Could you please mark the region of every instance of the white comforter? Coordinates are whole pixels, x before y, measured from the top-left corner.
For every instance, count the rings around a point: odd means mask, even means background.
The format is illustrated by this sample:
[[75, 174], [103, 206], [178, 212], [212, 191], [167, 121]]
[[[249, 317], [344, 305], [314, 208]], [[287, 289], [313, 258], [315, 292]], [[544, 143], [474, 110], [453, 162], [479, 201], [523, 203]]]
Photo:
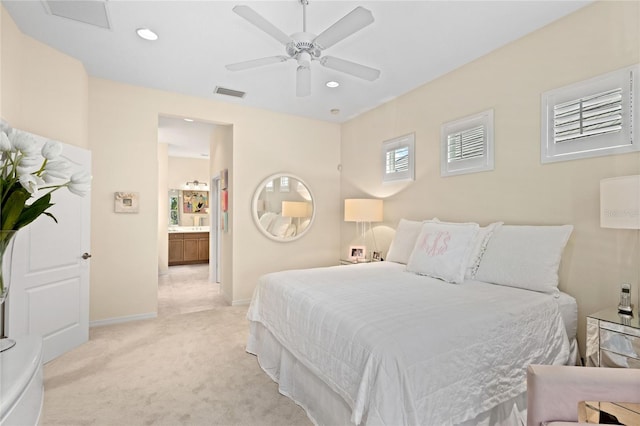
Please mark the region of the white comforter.
[[[249, 320], [259, 322], [302, 363], [345, 399], [352, 409], [352, 420], [355, 424], [420, 425], [443, 425], [462, 422], [526, 391], [526, 365], [531, 364], [563, 364], [569, 358], [569, 343], [557, 305], [550, 295], [473, 281], [457, 285], [405, 272], [404, 265], [387, 262], [279, 272], [262, 276], [247, 314]], [[251, 338], [247, 350], [252, 353]]]

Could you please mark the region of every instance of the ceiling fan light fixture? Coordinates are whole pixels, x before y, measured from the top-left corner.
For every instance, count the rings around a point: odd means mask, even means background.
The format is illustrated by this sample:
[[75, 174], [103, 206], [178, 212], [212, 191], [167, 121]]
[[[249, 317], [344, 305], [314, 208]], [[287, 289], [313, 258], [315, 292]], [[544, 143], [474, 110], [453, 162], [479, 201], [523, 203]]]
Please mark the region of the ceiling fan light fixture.
[[311, 82], [310, 69], [312, 61], [319, 61], [320, 65], [370, 81], [376, 80], [380, 74], [379, 70], [335, 57], [322, 56], [322, 51], [355, 33], [374, 22], [373, 15], [370, 10], [360, 6], [354, 9], [317, 36], [306, 29], [306, 7], [309, 0], [298, 0], [303, 7], [303, 27], [301, 32], [294, 33], [288, 36], [247, 5], [238, 5], [233, 8], [234, 12], [284, 45], [287, 56], [274, 56], [235, 63], [226, 65], [226, 69], [230, 71], [239, 71], [294, 59], [298, 65], [296, 73], [296, 93], [298, 97], [310, 95]]
[[298, 54], [297, 59], [298, 65], [306, 68], [310, 67], [311, 61], [311, 55], [306, 51], [302, 51]]
[[157, 34], [155, 32], [148, 28], [138, 28], [136, 31], [137, 35], [142, 38], [149, 41], [155, 41], [159, 38]]

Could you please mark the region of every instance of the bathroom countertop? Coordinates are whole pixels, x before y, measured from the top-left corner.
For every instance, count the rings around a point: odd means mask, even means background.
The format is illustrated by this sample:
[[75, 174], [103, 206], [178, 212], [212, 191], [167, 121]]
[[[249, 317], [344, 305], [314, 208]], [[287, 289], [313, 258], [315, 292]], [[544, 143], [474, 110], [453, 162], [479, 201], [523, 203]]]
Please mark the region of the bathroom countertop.
[[173, 226], [168, 229], [169, 234], [170, 233], [184, 233], [205, 232], [209, 232], [210, 229], [209, 226]]

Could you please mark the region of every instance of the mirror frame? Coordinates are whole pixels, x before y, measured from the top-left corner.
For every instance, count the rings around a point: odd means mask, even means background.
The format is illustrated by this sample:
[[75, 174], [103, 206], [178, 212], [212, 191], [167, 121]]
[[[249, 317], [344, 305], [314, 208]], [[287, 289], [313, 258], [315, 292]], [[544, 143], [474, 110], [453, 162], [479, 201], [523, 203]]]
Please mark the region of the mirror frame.
[[[295, 241], [306, 235], [314, 223], [316, 215], [316, 203], [314, 193], [306, 182], [296, 175], [282, 172], [284, 173], [277, 173], [269, 176], [263, 180], [261, 182], [256, 189], [252, 198], [251, 209], [251, 215], [256, 226], [261, 233], [271, 240], [277, 242], [286, 243]], [[300, 182], [305, 186], [311, 197], [311, 201], [313, 209], [309, 224], [302, 233], [298, 234], [291, 238], [285, 239], [279, 238], [271, 234], [260, 225], [260, 219], [258, 216], [258, 200], [266, 184], [271, 181], [285, 176], [294, 179]]]

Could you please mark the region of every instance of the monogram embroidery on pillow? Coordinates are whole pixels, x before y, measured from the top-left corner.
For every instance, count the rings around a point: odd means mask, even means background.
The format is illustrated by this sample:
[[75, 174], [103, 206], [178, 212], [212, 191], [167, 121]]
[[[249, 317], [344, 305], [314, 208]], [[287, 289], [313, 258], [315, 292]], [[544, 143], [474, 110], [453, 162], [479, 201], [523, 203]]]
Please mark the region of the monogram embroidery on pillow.
[[449, 247], [448, 244], [451, 239], [451, 234], [447, 231], [439, 231], [434, 233], [425, 233], [421, 240], [418, 244], [418, 248], [423, 251], [427, 256], [432, 257], [443, 255], [446, 253]]

